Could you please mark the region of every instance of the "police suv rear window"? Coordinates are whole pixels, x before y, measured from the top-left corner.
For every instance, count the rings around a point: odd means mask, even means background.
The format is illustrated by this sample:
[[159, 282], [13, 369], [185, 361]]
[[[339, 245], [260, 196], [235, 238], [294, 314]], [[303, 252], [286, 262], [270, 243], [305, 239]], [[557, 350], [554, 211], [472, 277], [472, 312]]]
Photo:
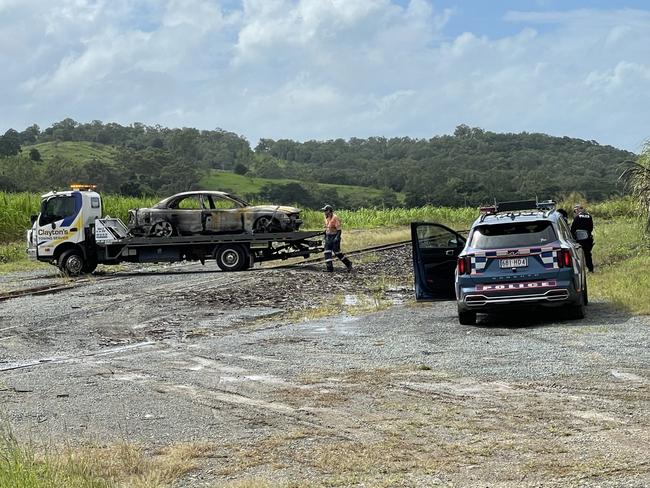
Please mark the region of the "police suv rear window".
[[546, 245], [551, 242], [557, 240], [555, 231], [550, 221], [536, 221], [532, 222], [513, 222], [500, 224], [477, 226], [472, 235], [470, 246], [477, 249], [515, 248], [541, 246]]

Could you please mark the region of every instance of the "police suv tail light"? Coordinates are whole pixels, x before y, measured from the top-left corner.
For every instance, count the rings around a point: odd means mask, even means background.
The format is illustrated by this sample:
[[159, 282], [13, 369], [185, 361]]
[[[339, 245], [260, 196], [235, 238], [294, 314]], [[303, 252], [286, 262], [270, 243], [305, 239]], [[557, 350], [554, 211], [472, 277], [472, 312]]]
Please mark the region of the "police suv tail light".
[[567, 249], [562, 249], [559, 251], [558, 260], [558, 264], [560, 268], [565, 268], [572, 267], [572, 258], [571, 251]]
[[459, 276], [460, 275], [469, 274], [470, 270], [469, 259], [468, 255], [463, 257], [459, 257], [457, 261], [457, 266]]

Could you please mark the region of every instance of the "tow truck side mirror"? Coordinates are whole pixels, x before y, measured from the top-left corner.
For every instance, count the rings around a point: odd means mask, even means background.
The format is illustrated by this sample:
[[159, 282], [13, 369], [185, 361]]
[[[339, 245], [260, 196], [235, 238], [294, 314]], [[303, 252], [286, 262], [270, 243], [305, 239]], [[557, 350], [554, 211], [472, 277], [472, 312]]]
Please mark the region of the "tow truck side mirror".
[[30, 217], [30, 221], [32, 225], [35, 223], [38, 218], [38, 215], [31, 215]]

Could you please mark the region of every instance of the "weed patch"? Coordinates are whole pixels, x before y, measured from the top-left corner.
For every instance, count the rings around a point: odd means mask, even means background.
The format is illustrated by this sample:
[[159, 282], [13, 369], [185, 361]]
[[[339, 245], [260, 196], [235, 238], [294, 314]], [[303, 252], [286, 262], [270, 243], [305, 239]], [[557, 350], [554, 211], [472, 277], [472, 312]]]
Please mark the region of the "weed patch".
[[169, 486], [186, 474], [198, 468], [199, 459], [211, 456], [214, 447], [210, 444], [198, 442], [176, 444], [148, 453], [140, 446], [124, 443], [106, 447], [67, 447], [51, 449], [44, 449], [31, 445], [21, 445], [10, 433], [4, 432], [0, 444], [0, 486], [28, 488], [109, 488], [118, 487], [149, 488]]

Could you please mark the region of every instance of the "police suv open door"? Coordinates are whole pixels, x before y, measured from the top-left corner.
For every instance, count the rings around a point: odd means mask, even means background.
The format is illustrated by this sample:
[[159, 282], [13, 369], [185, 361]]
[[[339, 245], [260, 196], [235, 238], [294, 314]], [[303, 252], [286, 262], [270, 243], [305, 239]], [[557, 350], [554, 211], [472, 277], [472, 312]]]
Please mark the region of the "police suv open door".
[[440, 224], [415, 222], [411, 226], [416, 300], [454, 299], [454, 294], [455, 270], [458, 256], [464, 247], [466, 239], [454, 230]]

